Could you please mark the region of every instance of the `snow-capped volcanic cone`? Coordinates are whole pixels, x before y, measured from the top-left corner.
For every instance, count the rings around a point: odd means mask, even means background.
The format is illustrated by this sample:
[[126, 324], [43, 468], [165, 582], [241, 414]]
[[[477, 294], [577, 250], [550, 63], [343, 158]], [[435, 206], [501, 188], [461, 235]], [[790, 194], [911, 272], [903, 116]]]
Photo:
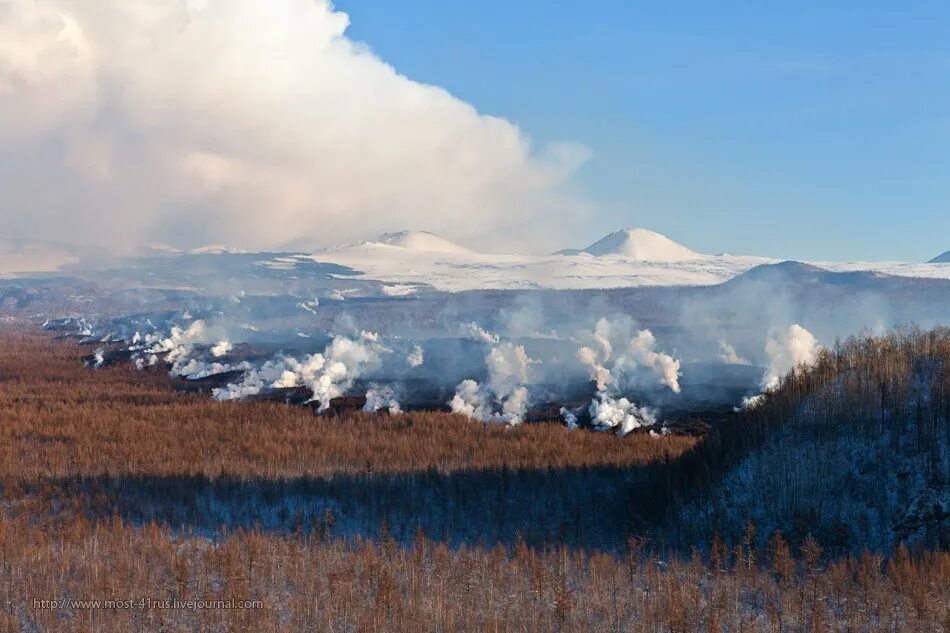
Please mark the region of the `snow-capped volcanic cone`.
[[582, 252], [599, 257], [613, 255], [641, 261], [681, 261], [699, 259], [707, 256], [695, 252], [663, 235], [650, 230], [639, 228], [628, 228], [610, 234], [586, 248]]
[[934, 264], [941, 263], [950, 263], [950, 250], [949, 250], [929, 261], [928, 263]]
[[406, 230], [394, 233], [385, 233], [378, 238], [378, 243], [394, 246], [417, 252], [434, 252], [460, 254], [472, 254], [473, 251], [433, 233], [425, 231], [410, 231]]

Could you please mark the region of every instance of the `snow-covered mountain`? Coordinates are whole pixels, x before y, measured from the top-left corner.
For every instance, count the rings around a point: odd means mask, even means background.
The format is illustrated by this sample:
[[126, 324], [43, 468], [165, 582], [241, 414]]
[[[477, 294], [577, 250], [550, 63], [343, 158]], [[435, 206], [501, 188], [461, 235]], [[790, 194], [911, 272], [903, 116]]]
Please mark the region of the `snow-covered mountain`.
[[[568, 249], [549, 255], [524, 255], [483, 253], [471, 250], [432, 233], [421, 231], [407, 231], [385, 234], [374, 240], [333, 247], [304, 256], [296, 256], [308, 265], [328, 263], [348, 267], [360, 278], [397, 286], [402, 290], [427, 287], [449, 292], [488, 289], [599, 289], [653, 286], [702, 286], [723, 283], [759, 265], [779, 263], [776, 259], [763, 257], [701, 254], [656, 232], [641, 228], [628, 228], [608, 235], [582, 250]], [[904, 277], [950, 278], [950, 270], [941, 265], [892, 262], [811, 262], [816, 270], [840, 272], [864, 271]]]
[[774, 261], [767, 258], [749, 257], [709, 257], [695, 253], [659, 234], [643, 229], [630, 229], [613, 233], [591, 246], [594, 252], [569, 252], [542, 256], [484, 253], [471, 250], [428, 232], [413, 231], [385, 234], [376, 240], [324, 249], [309, 256], [316, 262], [338, 264], [363, 273], [365, 278], [406, 286], [427, 286], [446, 291], [489, 289], [569, 289], [675, 285], [709, 285], [723, 282], [757, 265]]
[[242, 249], [221, 244], [210, 244], [190, 250], [189, 253], [198, 255], [207, 254], [248, 254], [247, 250]]
[[659, 233], [644, 228], [628, 228], [609, 234], [581, 251], [598, 257], [607, 256], [620, 256], [639, 261], [683, 261], [699, 259], [707, 256], [695, 252], [683, 245], [678, 243]]
[[318, 251], [318, 253], [336, 254], [357, 253], [373, 253], [380, 254], [394, 249], [401, 256], [407, 256], [411, 257], [415, 254], [445, 256], [475, 256], [476, 252], [441, 236], [427, 231], [404, 230], [398, 232], [384, 233], [375, 239], [337, 245]]
[[473, 254], [471, 250], [433, 233], [426, 231], [415, 231], [405, 230], [400, 232], [390, 233], [385, 233], [378, 238], [378, 243], [385, 244], [419, 252], [435, 252], [461, 254]]
[[932, 259], [927, 262], [931, 264], [944, 263], [950, 263], [950, 249], [942, 254]]
[[143, 245], [140, 249], [140, 254], [147, 256], [170, 256], [195, 255], [249, 254], [247, 250], [224, 244], [210, 244], [186, 250], [182, 249], [160, 242], [151, 242]]
[[[383, 234], [375, 239], [336, 246], [314, 252], [250, 253], [217, 245], [186, 251], [156, 244], [142, 251], [146, 258], [159, 256], [167, 260], [151, 282], [176, 270], [195, 275], [219, 267], [231, 277], [304, 279], [323, 278], [369, 284], [388, 295], [404, 295], [427, 289], [450, 292], [497, 289], [549, 289], [554, 290], [676, 286], [706, 286], [724, 283], [762, 264], [777, 264], [779, 260], [763, 257], [700, 254], [651, 230], [634, 228], [613, 232], [583, 250], [567, 250], [548, 255], [501, 254], [477, 252], [428, 231], [405, 231]], [[68, 264], [72, 273], [102, 269], [94, 254], [19, 242], [0, 244], [0, 275], [10, 276], [58, 270]], [[900, 277], [950, 279], [945, 254], [928, 263], [884, 262], [806, 262], [810, 266], [797, 268], [812, 276], [827, 272], [866, 272]], [[134, 258], [123, 262], [137, 269]]]

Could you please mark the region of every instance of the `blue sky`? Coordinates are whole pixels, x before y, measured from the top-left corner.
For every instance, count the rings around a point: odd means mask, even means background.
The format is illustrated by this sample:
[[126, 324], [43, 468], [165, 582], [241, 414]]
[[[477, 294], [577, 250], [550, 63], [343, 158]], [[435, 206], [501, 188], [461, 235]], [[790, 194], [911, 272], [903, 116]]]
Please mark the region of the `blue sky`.
[[589, 146], [594, 156], [578, 175], [578, 188], [597, 208], [584, 235], [576, 235], [577, 247], [626, 225], [653, 228], [700, 251], [767, 255], [804, 259], [928, 259], [950, 248], [950, 3], [840, 2], [755, 3], [487, 0], [361, 2], [338, 0], [336, 6], [351, 15], [350, 37], [365, 42], [396, 69], [414, 79], [439, 85], [485, 112], [513, 120], [537, 142], [571, 140]]

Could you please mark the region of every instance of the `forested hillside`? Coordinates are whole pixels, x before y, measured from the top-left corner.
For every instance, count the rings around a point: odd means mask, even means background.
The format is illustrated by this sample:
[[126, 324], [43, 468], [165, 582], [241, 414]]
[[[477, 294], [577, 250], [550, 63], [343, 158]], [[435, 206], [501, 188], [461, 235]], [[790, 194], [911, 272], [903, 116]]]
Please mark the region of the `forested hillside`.
[[865, 548], [889, 552], [899, 541], [931, 548], [948, 549], [950, 538], [950, 329], [942, 328], [927, 332], [909, 328], [883, 336], [854, 337], [821, 352], [814, 366], [790, 373], [777, 389], [719, 434], [732, 434], [700, 448], [683, 462], [705, 472], [725, 471], [713, 485], [681, 492], [690, 502], [672, 518], [675, 543], [709, 543], [715, 533], [730, 542], [739, 542], [751, 521], [761, 543], [778, 529], [798, 544], [810, 533], [831, 552], [855, 552]]

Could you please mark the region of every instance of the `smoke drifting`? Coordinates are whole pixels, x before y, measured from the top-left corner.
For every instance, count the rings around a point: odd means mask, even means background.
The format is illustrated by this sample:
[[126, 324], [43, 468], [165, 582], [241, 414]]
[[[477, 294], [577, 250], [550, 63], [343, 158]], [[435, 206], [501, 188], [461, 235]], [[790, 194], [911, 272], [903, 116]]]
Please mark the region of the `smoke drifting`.
[[504, 239], [507, 227], [532, 225], [543, 229], [542, 214], [557, 213], [562, 223], [583, 212], [583, 206], [561, 190], [588, 152], [568, 142], [536, 149], [513, 123], [483, 114], [443, 90], [404, 77], [364, 46], [347, 38], [348, 17], [325, 0], [164, 0], [3, 0], [0, 9], [0, 216], [9, 233], [28, 238], [131, 245], [161, 240], [183, 246], [225, 242], [248, 248], [303, 247], [358, 238], [367, 233], [422, 225], [451, 237]]

